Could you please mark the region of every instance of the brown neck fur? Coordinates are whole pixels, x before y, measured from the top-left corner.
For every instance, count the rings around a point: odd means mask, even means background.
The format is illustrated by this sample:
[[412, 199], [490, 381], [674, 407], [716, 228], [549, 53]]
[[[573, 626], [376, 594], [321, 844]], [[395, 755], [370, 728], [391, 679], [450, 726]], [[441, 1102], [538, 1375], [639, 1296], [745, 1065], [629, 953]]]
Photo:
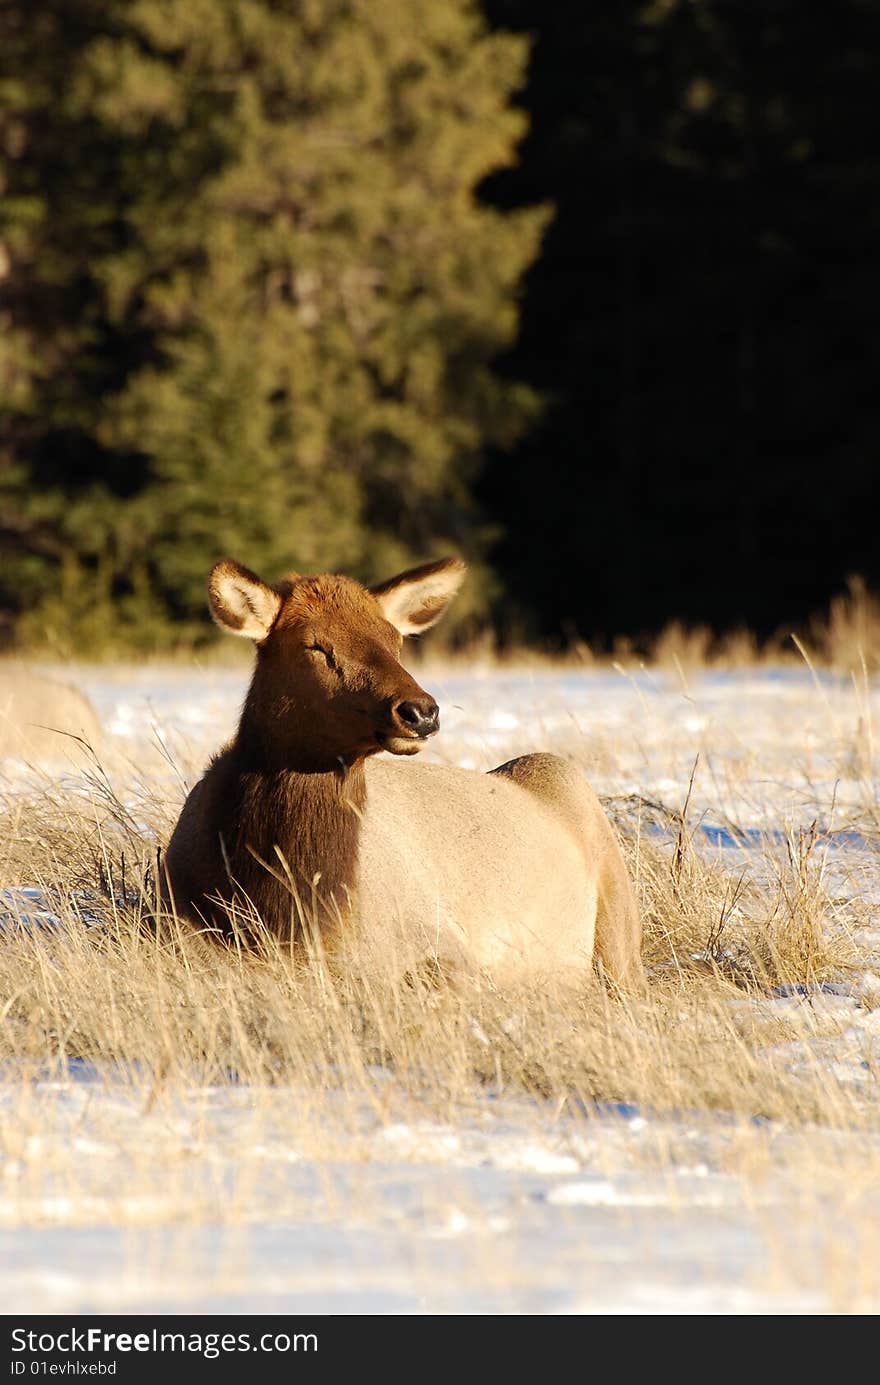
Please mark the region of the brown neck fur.
[[310, 775], [317, 772], [338, 773], [346, 769], [345, 761], [324, 748], [315, 734], [309, 734], [308, 719], [305, 715], [291, 717], [284, 703], [273, 705], [269, 699], [261, 697], [252, 684], [243, 709], [235, 742], [238, 762], [243, 771], [265, 774], [284, 772], [298, 772]]
[[[292, 769], [259, 769], [236, 742], [229, 751], [234, 778], [233, 802], [228, 805], [229, 834], [223, 833], [228, 871], [233, 889], [246, 895], [270, 931], [285, 937], [295, 930], [298, 915], [326, 924], [346, 914], [356, 879], [360, 822], [367, 794], [362, 763], [347, 770], [305, 772]], [[302, 903], [298, 910], [294, 896]]]

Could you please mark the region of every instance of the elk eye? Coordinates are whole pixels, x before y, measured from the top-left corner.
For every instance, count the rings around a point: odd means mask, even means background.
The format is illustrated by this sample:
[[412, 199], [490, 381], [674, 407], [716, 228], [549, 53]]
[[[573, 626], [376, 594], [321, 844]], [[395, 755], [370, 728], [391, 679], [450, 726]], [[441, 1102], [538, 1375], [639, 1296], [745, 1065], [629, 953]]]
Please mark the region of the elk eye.
[[312, 652], [317, 653], [323, 656], [329, 666], [335, 670], [337, 666], [334, 657], [333, 650], [317, 642], [306, 646], [307, 652]]

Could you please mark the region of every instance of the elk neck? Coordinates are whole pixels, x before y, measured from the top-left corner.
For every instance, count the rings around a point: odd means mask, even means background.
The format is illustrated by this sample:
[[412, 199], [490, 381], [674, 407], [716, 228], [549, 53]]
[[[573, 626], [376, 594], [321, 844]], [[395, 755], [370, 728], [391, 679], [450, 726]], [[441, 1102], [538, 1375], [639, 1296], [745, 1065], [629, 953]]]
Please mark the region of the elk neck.
[[317, 889], [321, 899], [342, 906], [355, 885], [361, 820], [366, 801], [366, 781], [362, 756], [348, 765], [342, 757], [333, 758], [316, 746], [302, 747], [266, 733], [247, 702], [245, 706], [237, 736], [231, 748], [237, 784], [235, 811], [235, 855], [256, 855], [275, 871], [284, 869], [278, 858], [279, 851], [303, 900], [311, 899], [316, 877], [321, 877]]

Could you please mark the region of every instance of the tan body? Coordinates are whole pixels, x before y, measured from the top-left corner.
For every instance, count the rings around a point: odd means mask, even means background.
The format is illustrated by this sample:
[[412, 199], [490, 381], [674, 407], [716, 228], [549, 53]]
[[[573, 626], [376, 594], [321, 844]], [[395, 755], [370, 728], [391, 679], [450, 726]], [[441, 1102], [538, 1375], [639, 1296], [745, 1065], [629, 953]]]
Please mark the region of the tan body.
[[52, 759], [60, 761], [80, 758], [88, 746], [97, 747], [101, 739], [100, 723], [91, 704], [85, 696], [73, 687], [17, 664], [5, 664], [0, 667], [0, 757], [11, 756], [28, 759]]
[[420, 568], [369, 591], [343, 578], [288, 579], [274, 589], [232, 563], [218, 564], [212, 576], [212, 609], [220, 624], [258, 640], [257, 666], [236, 739], [216, 759], [188, 797], [166, 854], [167, 896], [179, 914], [223, 932], [246, 930], [254, 917], [282, 939], [316, 926], [327, 951], [392, 966], [402, 973], [427, 960], [510, 978], [555, 973], [574, 978], [587, 972], [597, 954], [609, 979], [626, 988], [641, 980], [639, 918], [623, 858], [607, 817], [578, 769], [554, 755], [528, 755], [485, 774], [382, 756], [410, 757], [438, 727], [437, 705], [396, 661], [401, 637], [435, 622], [461, 580], [462, 565], [449, 561]]
[[366, 945], [375, 937], [406, 956], [407, 965], [432, 951], [454, 964], [474, 965], [499, 977], [561, 972], [572, 974], [590, 970], [595, 947], [609, 976], [622, 986], [636, 985], [641, 975], [639, 919], [620, 848], [598, 800], [577, 768], [553, 755], [537, 754], [519, 758], [486, 775], [467, 770], [376, 759], [367, 765], [367, 791], [358, 874], [358, 900], [367, 931]]

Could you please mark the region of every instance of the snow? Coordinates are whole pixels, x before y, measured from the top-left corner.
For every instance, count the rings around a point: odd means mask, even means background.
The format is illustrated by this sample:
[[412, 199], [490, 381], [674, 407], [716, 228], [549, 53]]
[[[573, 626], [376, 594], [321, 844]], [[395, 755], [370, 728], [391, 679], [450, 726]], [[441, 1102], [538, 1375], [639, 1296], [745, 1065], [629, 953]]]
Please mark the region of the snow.
[[[0, 1164], [0, 1296], [6, 1313], [194, 1312], [748, 1314], [879, 1310], [880, 1179], [852, 1188], [845, 1174], [851, 1156], [880, 1168], [880, 1133], [737, 1121], [725, 1114], [662, 1114], [620, 1105], [560, 1113], [535, 1101], [483, 1092], [447, 1122], [377, 1110], [329, 1091], [323, 1109], [302, 1114], [302, 1139], [291, 1139], [303, 1095], [293, 1088], [200, 1087], [146, 1109], [136, 1087], [114, 1070], [74, 1062], [54, 1072], [0, 1070], [0, 1122], [12, 1121], [28, 1091], [28, 1132]], [[816, 823], [826, 882], [837, 899], [880, 903], [876, 826], [877, 783], [870, 728], [880, 713], [879, 690], [791, 669], [705, 674], [688, 682], [651, 671], [430, 671], [416, 672], [440, 703], [443, 729], [427, 758], [481, 769], [532, 749], [574, 752], [587, 766], [595, 789], [623, 807], [638, 795], [643, 832], [669, 835], [669, 823], [643, 805], [681, 809], [697, 761], [689, 815], [697, 849], [735, 867], [777, 850]], [[107, 752], [182, 794], [163, 746], [194, 780], [206, 758], [232, 732], [248, 679], [246, 669], [64, 670], [92, 700], [107, 731]], [[771, 996], [733, 1000], [735, 1013], [784, 1018], [785, 1038], [774, 1049], [785, 1064], [823, 1069], [843, 1082], [876, 1086], [880, 1041], [880, 928], [875, 909], [858, 936], [861, 966], [841, 982], [780, 988]], [[0, 930], [55, 927], [58, 905], [34, 886], [0, 890]], [[8, 790], [28, 784], [33, 767], [7, 762], [0, 769]], [[734, 1154], [747, 1139], [760, 1175], [746, 1178]], [[327, 1154], [315, 1156], [314, 1121]], [[80, 1176], [64, 1186], [72, 1157]], [[88, 925], [88, 900], [76, 906]]]
[[[47, 1171], [75, 1131], [91, 1130], [76, 1152], [88, 1163], [89, 1195], [48, 1191], [16, 1193], [17, 1172], [7, 1167], [0, 1182], [0, 1288], [6, 1312], [308, 1312], [828, 1312], [829, 1297], [820, 1279], [799, 1267], [802, 1283], [772, 1286], [779, 1259], [798, 1266], [804, 1242], [821, 1247], [823, 1236], [845, 1238], [845, 1201], [824, 1211], [813, 1201], [795, 1209], [781, 1166], [755, 1190], [724, 1170], [725, 1156], [744, 1132], [733, 1121], [624, 1115], [600, 1108], [588, 1121], [558, 1120], [542, 1144], [535, 1141], [533, 1103], [511, 1099], [459, 1126], [384, 1124], [364, 1108], [362, 1133], [340, 1132], [349, 1157], [316, 1161], [279, 1140], [281, 1108], [297, 1104], [298, 1092], [194, 1088], [185, 1100], [146, 1112], [130, 1087], [97, 1068], [32, 1081], [43, 1133], [36, 1153]], [[156, 1170], [153, 1195], [129, 1193], [119, 1151], [136, 1130], [143, 1167]], [[794, 1149], [824, 1136], [816, 1130], [784, 1134], [766, 1129], [756, 1135], [766, 1148], [784, 1137]], [[681, 1152], [676, 1162], [657, 1157], [671, 1140]], [[323, 1118], [331, 1135], [336, 1115], [330, 1097]]]

